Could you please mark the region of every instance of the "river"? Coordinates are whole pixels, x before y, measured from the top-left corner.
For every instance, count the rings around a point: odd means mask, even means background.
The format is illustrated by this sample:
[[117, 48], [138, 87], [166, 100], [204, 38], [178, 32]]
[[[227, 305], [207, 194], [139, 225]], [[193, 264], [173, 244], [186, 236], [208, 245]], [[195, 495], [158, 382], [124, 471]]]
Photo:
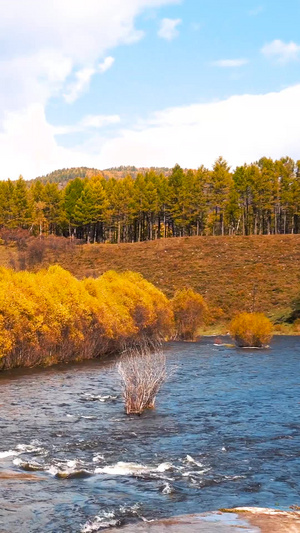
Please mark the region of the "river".
[[111, 525], [238, 506], [276, 507], [286, 509], [293, 504], [299, 504], [300, 473], [300, 346], [299, 337], [275, 337], [269, 350], [246, 350], [214, 345], [214, 338], [208, 337], [197, 343], [171, 343], [166, 346], [168, 365], [176, 370], [158, 395], [156, 410], [150, 410], [141, 416], [125, 416], [115, 361], [95, 361], [42, 369], [15, 370], [1, 374], [0, 381], [0, 529], [1, 533], [83, 533], [100, 530]]

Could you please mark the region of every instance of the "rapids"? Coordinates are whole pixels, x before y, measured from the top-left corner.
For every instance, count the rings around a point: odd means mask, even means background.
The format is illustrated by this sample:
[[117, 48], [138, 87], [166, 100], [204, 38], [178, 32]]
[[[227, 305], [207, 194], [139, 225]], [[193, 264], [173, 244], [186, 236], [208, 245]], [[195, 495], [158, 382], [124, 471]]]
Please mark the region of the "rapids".
[[0, 533], [36, 532], [69, 533], [96, 531], [137, 520], [149, 521], [158, 518], [239, 506], [277, 507], [287, 510], [291, 504], [299, 504], [300, 480], [300, 426], [299, 393], [300, 345], [298, 337], [276, 337], [268, 350], [240, 350], [232, 348], [225, 338], [224, 345], [214, 345], [214, 338], [204, 338], [198, 343], [173, 343], [166, 345], [168, 364], [177, 368], [158, 396], [155, 410], [150, 410], [141, 416], [126, 416], [123, 407], [119, 380], [113, 360], [87, 362], [44, 369], [18, 370], [2, 373], [0, 379]]

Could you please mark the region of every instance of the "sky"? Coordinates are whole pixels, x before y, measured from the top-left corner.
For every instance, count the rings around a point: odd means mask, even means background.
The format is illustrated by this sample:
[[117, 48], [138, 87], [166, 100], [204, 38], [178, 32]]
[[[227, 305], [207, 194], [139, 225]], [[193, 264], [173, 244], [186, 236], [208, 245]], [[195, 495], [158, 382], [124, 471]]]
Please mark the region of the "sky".
[[223, 156], [232, 168], [265, 157], [279, 158], [287, 155], [300, 160], [300, 0], [156, 0], [0, 0], [0, 179], [16, 179], [21, 174], [27, 179], [46, 174], [56, 169], [83, 166], [101, 169], [122, 165], [172, 167], [177, 163], [186, 168], [211, 167], [218, 156]]

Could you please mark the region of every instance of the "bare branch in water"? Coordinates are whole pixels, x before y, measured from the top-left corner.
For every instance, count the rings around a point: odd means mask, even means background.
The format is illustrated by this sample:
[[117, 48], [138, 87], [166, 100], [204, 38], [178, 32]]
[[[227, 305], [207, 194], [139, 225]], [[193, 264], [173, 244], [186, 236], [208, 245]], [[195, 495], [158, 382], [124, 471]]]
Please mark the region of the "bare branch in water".
[[166, 357], [162, 350], [157, 348], [153, 351], [146, 345], [138, 349], [133, 349], [124, 353], [120, 361], [116, 366], [122, 381], [123, 393], [126, 414], [140, 414], [146, 409], [154, 407], [156, 396], [160, 388], [169, 376], [166, 365]]

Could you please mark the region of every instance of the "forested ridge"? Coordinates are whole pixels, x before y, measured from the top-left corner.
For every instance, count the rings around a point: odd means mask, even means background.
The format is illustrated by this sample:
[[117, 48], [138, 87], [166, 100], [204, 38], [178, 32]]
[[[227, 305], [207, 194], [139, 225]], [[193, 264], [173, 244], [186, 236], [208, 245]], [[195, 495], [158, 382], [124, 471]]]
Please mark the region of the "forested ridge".
[[102, 173], [92, 172], [90, 176], [82, 178], [80, 173], [64, 186], [54, 181], [45, 182], [38, 180], [28, 183], [21, 177], [16, 181], [0, 181], [0, 227], [13, 229], [17, 228], [28, 229], [34, 235], [59, 235], [79, 238], [89, 242], [137, 242], [172, 237], [211, 235], [260, 235], [300, 233], [300, 162], [287, 157], [276, 160], [264, 157], [258, 162], [238, 167], [232, 172], [226, 161], [220, 157], [215, 163], [211, 171], [203, 166], [196, 170], [183, 170], [178, 164], [169, 172], [160, 172], [154, 169], [144, 172], [139, 172], [134, 176], [128, 175], [121, 179], [105, 178]]

